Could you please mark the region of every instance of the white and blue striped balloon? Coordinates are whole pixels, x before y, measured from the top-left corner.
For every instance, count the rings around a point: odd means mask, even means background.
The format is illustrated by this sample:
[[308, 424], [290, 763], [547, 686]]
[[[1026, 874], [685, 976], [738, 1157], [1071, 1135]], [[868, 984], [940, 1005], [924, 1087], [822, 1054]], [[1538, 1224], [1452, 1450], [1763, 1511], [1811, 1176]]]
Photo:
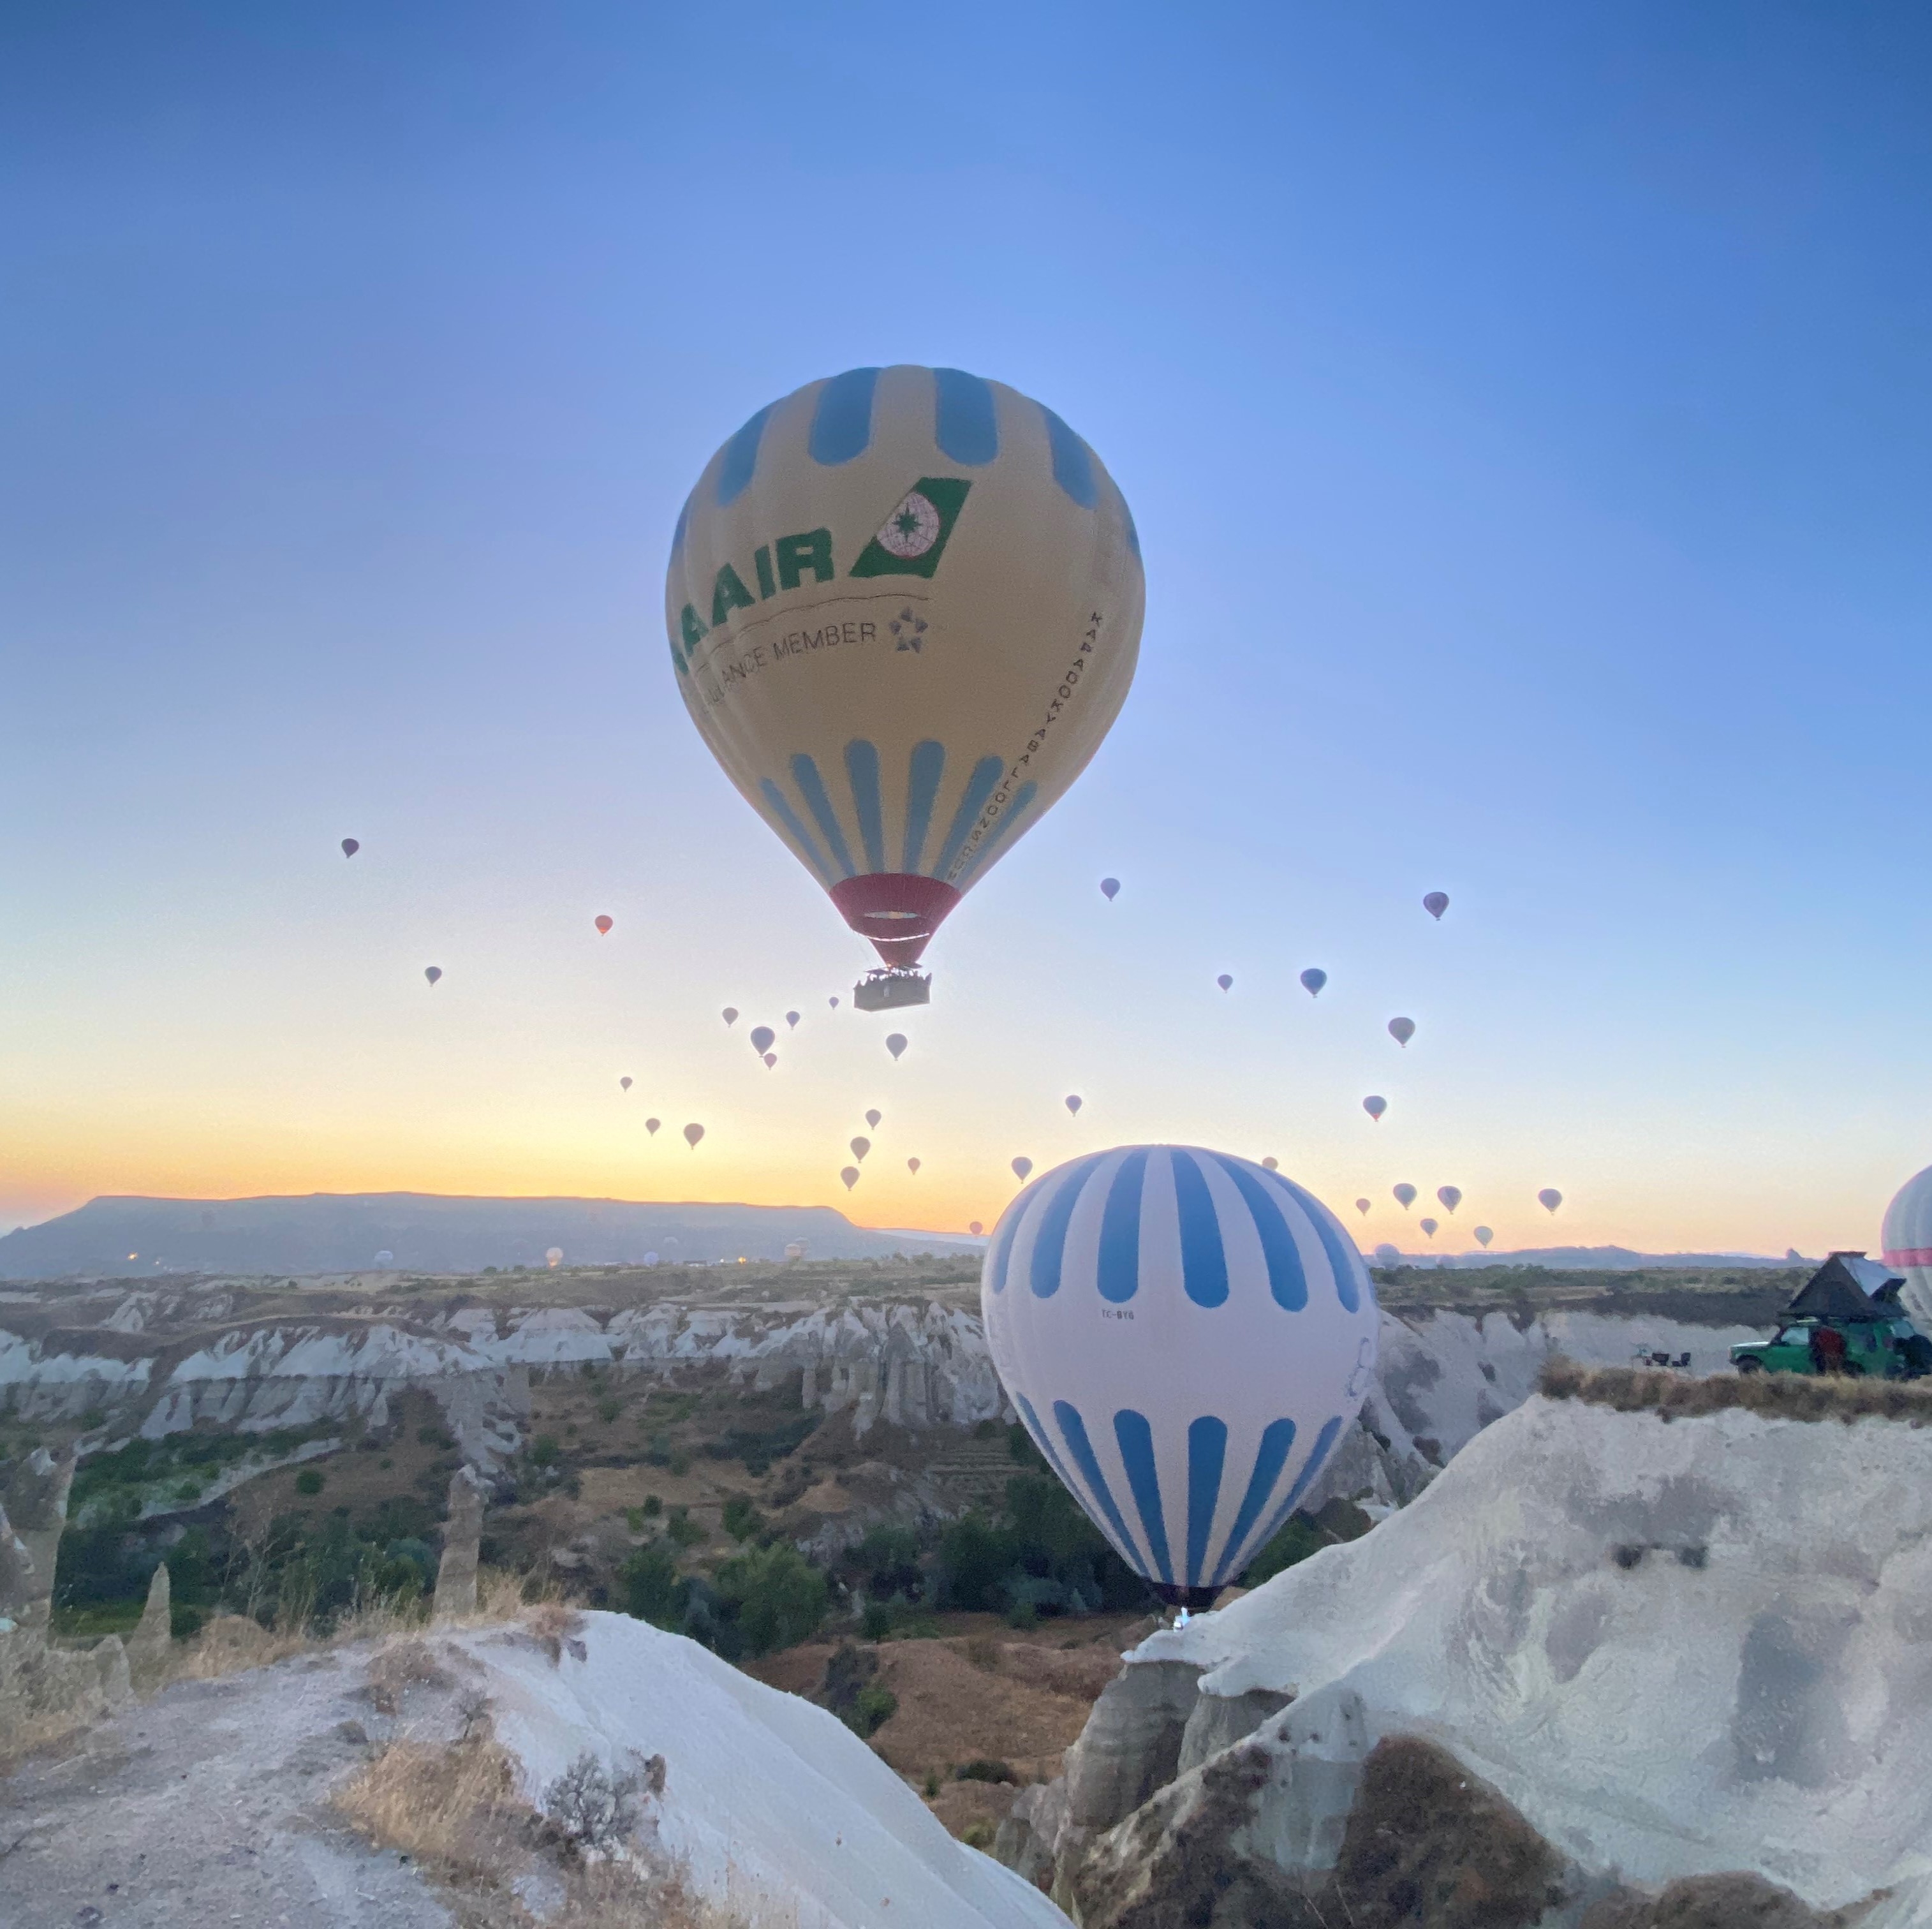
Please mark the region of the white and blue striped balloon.
[[1075, 1160], [1035, 1180], [1011, 1204], [990, 1240], [982, 1277], [982, 1311], [995, 1368], [1030, 1434], [1071, 1493], [1125, 1561], [1168, 1599], [1196, 1604], [1234, 1579], [1297, 1505], [1358, 1411], [1375, 1368], [1378, 1316], [1368, 1271], [1351, 1237], [1327, 1207], [1283, 1176], [1240, 1157], [1190, 1146], [1120, 1147]]

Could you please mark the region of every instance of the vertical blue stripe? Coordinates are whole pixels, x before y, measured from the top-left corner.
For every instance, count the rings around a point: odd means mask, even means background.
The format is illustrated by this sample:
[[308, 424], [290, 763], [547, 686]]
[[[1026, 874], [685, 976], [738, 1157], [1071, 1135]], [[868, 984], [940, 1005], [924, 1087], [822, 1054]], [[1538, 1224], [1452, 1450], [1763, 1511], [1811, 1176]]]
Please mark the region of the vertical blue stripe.
[[685, 539], [691, 508], [691, 500], [688, 497], [680, 509], [675, 526], [670, 552], [674, 560], [681, 552]]
[[1097, 1283], [1101, 1298], [1113, 1304], [1122, 1304], [1134, 1297], [1139, 1282], [1139, 1239], [1142, 1199], [1148, 1152], [1144, 1148], [1131, 1152], [1115, 1172], [1103, 1214], [1099, 1242]]
[[1305, 1212], [1330, 1262], [1340, 1302], [1351, 1314], [1358, 1310], [1361, 1302], [1357, 1272], [1362, 1264], [1358, 1250], [1346, 1234], [1340, 1231], [1326, 1209], [1301, 1188], [1278, 1174], [1270, 1174], [1274, 1181], [1285, 1188]]
[[846, 768], [851, 785], [856, 812], [870, 871], [883, 873], [886, 868], [880, 808], [880, 758], [876, 748], [870, 741], [861, 739], [848, 742], [844, 754]]
[[919, 874], [933, 806], [944, 773], [946, 754], [942, 744], [928, 739], [915, 746], [909, 758], [907, 809], [902, 870], [906, 874]]
[[871, 439], [874, 387], [880, 370], [874, 367], [850, 370], [828, 380], [818, 394], [807, 447], [813, 461], [830, 466], [850, 461], [864, 452]]
[[774, 780], [766, 778], [760, 780], [760, 788], [766, 800], [800, 848], [828, 890], [835, 881], [830, 869], [818, 847]]
[[1090, 509], [1096, 505], [1098, 496], [1096, 475], [1090, 453], [1083, 442], [1054, 412], [1042, 404], [1040, 409], [1049, 438], [1054, 479], [1064, 494], [1080, 506]]
[[1029, 780], [1015, 794], [1001, 818], [994, 825], [956, 882], [962, 891], [975, 875], [988, 864], [995, 851], [1014, 835], [1016, 826], [1034, 801], [1038, 788], [1036, 784]]
[[1121, 1409], [1114, 1415], [1116, 1439], [1146, 1538], [1162, 1582], [1172, 1585], [1173, 1580], [1150, 1427], [1144, 1415], [1133, 1409]]
[[1225, 1546], [1218, 1572], [1225, 1576], [1240, 1572], [1230, 1558], [1240, 1551], [1268, 1500], [1292, 1446], [1296, 1431], [1293, 1420], [1284, 1418], [1271, 1422], [1264, 1431], [1244, 1498]]
[[1271, 1294], [1284, 1310], [1298, 1312], [1307, 1305], [1307, 1280], [1300, 1252], [1278, 1202], [1257, 1174], [1242, 1162], [1223, 1155], [1212, 1154], [1238, 1188], [1247, 1205], [1260, 1240], [1268, 1270]]
[[1132, 1539], [1104, 1478], [1088, 1438], [1081, 1414], [1068, 1402], [1055, 1400], [1053, 1412], [1065, 1443], [1096, 1506], [1115, 1532], [1117, 1548], [1132, 1568], [1144, 1575], [1144, 1569]]
[[790, 760], [794, 780], [824, 836], [835, 862], [849, 880], [856, 872], [845, 840], [814, 759], [808, 754], [798, 753]]
[[1047, 1460], [1054, 1472], [1067, 1492], [1078, 1501], [1078, 1487], [1070, 1475], [1049, 1432], [1042, 1425], [1033, 1407], [1024, 1395], [1015, 1394], [1012, 1396], [1028, 1432]]
[[1323, 1424], [1307, 1460], [1286, 1496], [1253, 1536], [1252, 1548], [1241, 1550], [1236, 1538], [1231, 1535], [1227, 1552], [1231, 1556], [1240, 1556], [1238, 1564], [1224, 1560], [1223, 1568], [1228, 1579], [1232, 1580], [1248, 1562], [1256, 1557], [1294, 1511], [1328, 1458], [1344, 1421], [1336, 1415]]
[[728, 506], [736, 500], [751, 482], [754, 472], [762, 434], [772, 405], [767, 405], [754, 413], [726, 444], [715, 486], [715, 500], [718, 506]]
[[1184, 1288], [1188, 1298], [1196, 1304], [1210, 1309], [1224, 1304], [1228, 1295], [1227, 1264], [1218, 1219], [1206, 1180], [1191, 1153], [1174, 1147], [1168, 1150], [1178, 1205]]
[[1021, 1221], [1024, 1214], [1028, 1193], [1024, 1191], [1010, 1206], [997, 1227], [989, 1252], [986, 1276], [992, 1282], [994, 1293], [1004, 1292], [1007, 1284], [1007, 1264], [1011, 1250]]
[[1120, 499], [1120, 512], [1124, 521], [1129, 545], [1137, 560], [1142, 560], [1142, 550], [1136, 526], [1128, 506], [1123, 495]]
[[979, 466], [994, 461], [999, 452], [995, 400], [990, 386], [982, 379], [957, 369], [935, 368], [935, 437], [940, 450], [954, 462]]
[[956, 859], [981, 810], [994, 791], [1004, 766], [1000, 758], [986, 756], [976, 762], [956, 811], [944, 845], [929, 874], [942, 879]]
[[1105, 1154], [1090, 1155], [1066, 1170], [1066, 1176], [1042, 1212], [1030, 1256], [1029, 1283], [1034, 1297], [1043, 1299], [1053, 1296], [1061, 1286], [1065, 1241], [1070, 1220], [1093, 1167]]
[[1191, 1423], [1188, 1432], [1188, 1502], [1186, 1585], [1192, 1588], [1202, 1585], [1202, 1574], [1220, 1490], [1228, 1433], [1226, 1424], [1214, 1416], [1202, 1416]]

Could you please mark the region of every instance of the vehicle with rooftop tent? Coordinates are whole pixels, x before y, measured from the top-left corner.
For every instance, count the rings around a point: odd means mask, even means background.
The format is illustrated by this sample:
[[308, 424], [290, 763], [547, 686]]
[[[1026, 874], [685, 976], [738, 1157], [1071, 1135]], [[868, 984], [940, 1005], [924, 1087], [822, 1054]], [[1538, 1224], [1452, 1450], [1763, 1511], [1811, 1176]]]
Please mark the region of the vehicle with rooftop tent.
[[1776, 1333], [1769, 1340], [1732, 1346], [1730, 1358], [1740, 1373], [1838, 1374], [1884, 1378], [1917, 1378], [1932, 1372], [1932, 1341], [1918, 1331], [1899, 1299], [1906, 1280], [1892, 1268], [1857, 1251], [1834, 1251], [1792, 1299]]

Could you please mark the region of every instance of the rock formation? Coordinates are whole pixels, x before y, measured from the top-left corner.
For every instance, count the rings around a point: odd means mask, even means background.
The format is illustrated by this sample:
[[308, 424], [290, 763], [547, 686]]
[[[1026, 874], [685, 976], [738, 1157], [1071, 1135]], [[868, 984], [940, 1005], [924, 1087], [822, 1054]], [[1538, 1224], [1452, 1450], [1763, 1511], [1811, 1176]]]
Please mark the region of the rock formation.
[[136, 1690], [143, 1691], [158, 1684], [166, 1673], [172, 1647], [170, 1574], [164, 1561], [155, 1567], [140, 1622], [125, 1645], [130, 1680]]
[[470, 1467], [464, 1465], [451, 1479], [444, 1540], [434, 1593], [434, 1618], [439, 1622], [474, 1615], [478, 1603], [477, 1574], [485, 1491], [483, 1484]]

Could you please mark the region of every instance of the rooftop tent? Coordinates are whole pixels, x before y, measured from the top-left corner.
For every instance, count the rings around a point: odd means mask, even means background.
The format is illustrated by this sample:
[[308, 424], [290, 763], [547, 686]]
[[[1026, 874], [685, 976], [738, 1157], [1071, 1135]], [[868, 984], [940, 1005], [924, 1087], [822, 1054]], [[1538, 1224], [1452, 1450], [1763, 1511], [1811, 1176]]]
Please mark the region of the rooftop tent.
[[1882, 1321], [1898, 1316], [1898, 1292], [1904, 1281], [1888, 1268], [1867, 1258], [1862, 1252], [1833, 1252], [1795, 1297], [1786, 1311], [1789, 1316], [1855, 1321]]

